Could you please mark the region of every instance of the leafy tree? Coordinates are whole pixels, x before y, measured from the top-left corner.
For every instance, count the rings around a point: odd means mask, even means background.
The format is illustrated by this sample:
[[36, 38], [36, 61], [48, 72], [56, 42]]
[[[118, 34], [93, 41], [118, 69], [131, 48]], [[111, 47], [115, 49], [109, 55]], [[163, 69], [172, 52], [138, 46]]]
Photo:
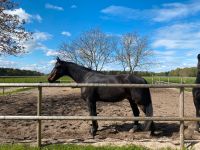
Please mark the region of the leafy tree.
[[197, 68], [195, 67], [192, 67], [188, 68], [178, 68], [174, 70], [169, 71], [168, 74], [170, 76], [175, 76], [190, 77], [195, 77], [197, 73]]
[[41, 73], [36, 71], [27, 70], [23, 70], [10, 68], [0, 68], [0, 76], [36, 76], [45, 75]]
[[31, 33], [30, 33], [26, 31], [25, 30], [23, 26], [25, 24], [25, 20], [21, 20], [19, 17], [19, 16], [8, 13], [6, 12], [9, 10], [14, 10], [15, 6], [16, 8], [16, 3], [13, 2], [9, 0], [0, 0], [0, 55], [4, 54], [15, 55], [22, 53], [26, 52], [25, 51], [23, 46], [22, 43], [31, 38]]

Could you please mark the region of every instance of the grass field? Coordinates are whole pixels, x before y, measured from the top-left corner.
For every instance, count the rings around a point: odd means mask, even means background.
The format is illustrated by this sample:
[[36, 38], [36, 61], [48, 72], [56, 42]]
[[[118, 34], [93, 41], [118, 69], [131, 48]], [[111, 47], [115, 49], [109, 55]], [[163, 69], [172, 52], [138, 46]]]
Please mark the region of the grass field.
[[[0, 83], [38, 83], [42, 82], [43, 83], [47, 83], [48, 81], [48, 76], [41, 76], [33, 77], [35, 76], [31, 77], [30, 76], [24, 77], [14, 77], [8, 76], [10, 77], [0, 77]], [[6, 89], [8, 88], [0, 88], [0, 96], [2, 95], [6, 95], [13, 94], [19, 92], [26, 91], [34, 88], [21, 87], [23, 88]], [[68, 77], [63, 77], [59, 79], [59, 82], [64, 83], [68, 83], [72, 82], [72, 79]]]
[[[37, 83], [41, 82], [45, 83], [49, 81], [47, 81], [48, 76], [40, 76], [34, 77], [28, 76], [26, 77], [0, 77], [0, 83]], [[63, 83], [73, 82], [72, 81], [72, 79], [68, 77], [63, 77], [58, 80], [61, 81]]]
[[[190, 84], [195, 83], [195, 79], [197, 78], [193, 77], [166, 77], [160, 76], [162, 77], [156, 76], [154, 76], [152, 80], [152, 77], [144, 77], [147, 81], [148, 83], [156, 83], [161, 81], [162, 82], [166, 82], [166, 84], [169, 80], [169, 83], [181, 83], [181, 82], [185, 84]], [[153, 82], [152, 81], [153, 79]]]
[[[28, 76], [26, 77], [0, 77], [0, 83], [38, 83], [43, 82], [41, 83], [45, 83], [49, 82], [47, 80], [48, 76], [39, 76], [35, 77]], [[160, 81], [163, 82], [168, 83], [169, 80], [169, 83], [181, 83], [181, 82], [186, 84], [190, 84], [195, 82], [195, 77], [182, 77], [184, 78], [178, 77], [160, 77], [156, 76], [155, 78], [154, 76], [152, 80], [152, 77], [144, 77], [147, 81], [149, 84], [154, 83], [160, 83]], [[10, 91], [5, 90], [3, 94], [3, 90], [4, 89], [0, 90], [0, 95], [10, 94], [26, 90], [29, 90], [29, 88], [18, 88], [18, 89]], [[66, 76], [59, 79], [58, 82], [63, 83], [69, 83], [74, 81], [69, 77]], [[189, 91], [191, 91], [191, 89], [186, 89]]]
[[[43, 76], [33, 77], [35, 76], [31, 77], [30, 76], [28, 77], [0, 77], [0, 83], [37, 83], [41, 82], [45, 83], [49, 81], [47, 81], [48, 76]], [[184, 78], [178, 77], [169, 77], [169, 80], [168, 77], [162, 77], [157, 76], [153, 77], [153, 83], [160, 82], [158, 81], [168, 82], [168, 79], [170, 83], [181, 83], [181, 82], [189, 84], [190, 83], [194, 83], [195, 81], [195, 77], [182, 77]], [[58, 80], [62, 83], [67, 83], [72, 82], [72, 79], [66, 76], [61, 78]], [[149, 82], [147, 83], [152, 83], [152, 77], [143, 77]]]
[[94, 146], [96, 147], [90, 145], [86, 146], [74, 145], [67, 145], [63, 144], [55, 145], [51, 145], [43, 147], [41, 149], [34, 147], [32, 147], [28, 145], [22, 144], [24, 145], [20, 144], [16, 144], [12, 145], [10, 144], [8, 144], [4, 145], [0, 145], [0, 150], [151, 150], [144, 147], [134, 146], [135, 145], [127, 146], [118, 147], [116, 146], [102, 146], [98, 147]]

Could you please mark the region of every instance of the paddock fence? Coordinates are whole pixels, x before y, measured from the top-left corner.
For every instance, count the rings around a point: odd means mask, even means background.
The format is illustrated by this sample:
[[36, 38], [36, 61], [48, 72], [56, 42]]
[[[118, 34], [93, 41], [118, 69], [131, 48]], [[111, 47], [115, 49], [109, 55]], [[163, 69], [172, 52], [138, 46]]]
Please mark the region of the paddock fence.
[[[86, 83], [80, 83], [82, 84], [74, 83], [23, 83], [0, 83], [0, 87], [33, 87], [38, 88], [37, 109], [37, 115], [35, 116], [0, 116], [0, 120], [37, 120], [37, 147], [41, 147], [42, 143], [41, 128], [42, 120], [80, 120], [84, 121], [93, 120], [116, 121], [144, 121], [148, 120], [157, 121], [179, 121], [180, 123], [180, 149], [183, 150], [184, 148], [184, 122], [187, 121], [200, 121], [200, 117], [185, 117], [184, 114], [184, 89], [187, 88], [200, 88], [200, 84], [108, 84]], [[44, 87], [69, 87], [73, 88], [90, 87], [111, 87], [136, 88], [178, 88], [180, 89], [179, 102], [179, 117], [161, 117], [163, 116], [157, 117], [121, 117], [99, 116], [41, 116], [41, 112], [42, 92], [42, 88], [46, 88]]]
[[147, 79], [148, 79], [149, 83], [156, 84], [175, 84], [173, 83], [179, 84], [177, 83], [183, 84], [187, 84], [194, 83], [194, 82], [196, 78], [197, 77], [186, 77], [182, 76], [184, 77], [180, 76], [150, 76], [152, 77], [148, 76], [147, 77], [143, 77]]

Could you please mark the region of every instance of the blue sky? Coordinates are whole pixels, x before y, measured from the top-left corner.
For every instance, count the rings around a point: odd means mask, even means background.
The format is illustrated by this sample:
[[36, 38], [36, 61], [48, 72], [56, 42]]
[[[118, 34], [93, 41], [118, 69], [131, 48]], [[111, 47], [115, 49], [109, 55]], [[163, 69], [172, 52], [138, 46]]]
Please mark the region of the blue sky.
[[[159, 63], [147, 70], [157, 72], [166, 71], [180, 67], [187, 67], [196, 66], [197, 61], [196, 57], [200, 50], [200, 0], [182, 0], [180, 1], [168, 0], [118, 0], [41, 0], [16, 0], [19, 4], [18, 8], [10, 13], [18, 14], [20, 18], [27, 20], [26, 30], [34, 32], [32, 40], [28, 41], [25, 45], [27, 53], [16, 57], [12, 56], [0, 56], [0, 67], [8, 67], [24, 69], [35, 70], [46, 73], [51, 71], [59, 46], [63, 41], [67, 41], [75, 37], [80, 33], [94, 27], [100, 27], [105, 33], [112, 34], [121, 35], [128, 32], [138, 32], [138, 33], [149, 37], [149, 48], [154, 51], [155, 57], [155, 62]], [[117, 65], [107, 65], [104, 69], [114, 69], [119, 70], [122, 68]]]

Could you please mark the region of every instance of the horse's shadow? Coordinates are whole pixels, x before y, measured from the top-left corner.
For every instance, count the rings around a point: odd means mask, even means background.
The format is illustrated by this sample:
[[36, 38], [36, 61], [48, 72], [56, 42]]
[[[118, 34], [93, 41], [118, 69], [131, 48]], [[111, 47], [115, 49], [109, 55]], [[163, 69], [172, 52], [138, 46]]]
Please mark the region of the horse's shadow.
[[[155, 131], [153, 135], [151, 136], [159, 137], [164, 137], [162, 136], [170, 137], [174, 135], [172, 134], [179, 133], [180, 126], [179, 123], [174, 123], [158, 122], [160, 123], [155, 123]], [[132, 127], [133, 127], [133, 123], [126, 123], [122, 124], [119, 124], [121, 125], [116, 124], [105, 126], [104, 126], [99, 130], [97, 131], [102, 132], [108, 130], [111, 132], [115, 133], [122, 132], [127, 132], [131, 131]], [[140, 130], [135, 132], [137, 134], [139, 132], [144, 132]]]

